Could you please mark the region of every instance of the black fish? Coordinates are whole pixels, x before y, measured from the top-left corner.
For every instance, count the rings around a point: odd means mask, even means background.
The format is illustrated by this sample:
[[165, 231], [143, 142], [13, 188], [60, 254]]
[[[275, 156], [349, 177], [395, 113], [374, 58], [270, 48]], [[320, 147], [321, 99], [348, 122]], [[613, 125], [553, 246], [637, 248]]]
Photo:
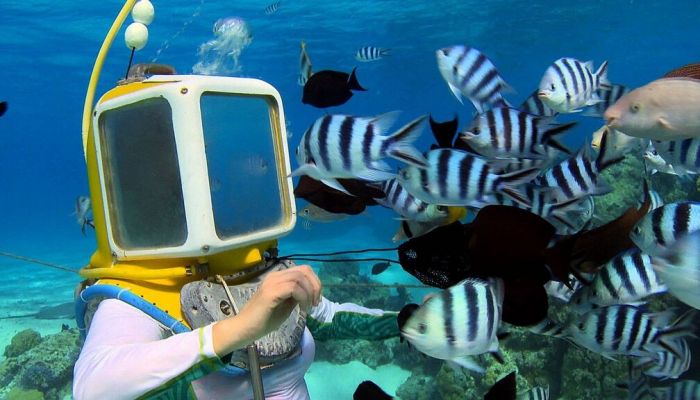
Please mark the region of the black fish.
[[375, 199], [380, 199], [386, 197], [381, 189], [361, 180], [353, 179], [338, 179], [338, 181], [352, 196], [329, 187], [319, 181], [304, 175], [300, 179], [294, 191], [296, 197], [302, 198], [315, 205], [331, 213], [340, 213], [352, 215], [356, 215], [362, 213], [367, 206], [376, 205], [378, 204]]
[[0, 117], [4, 115], [8, 108], [8, 103], [5, 101], [0, 101]]
[[555, 233], [555, 228], [541, 217], [515, 207], [501, 206], [487, 206], [480, 211], [472, 223], [464, 224], [457, 222], [434, 230], [420, 237], [414, 238], [399, 246], [399, 260], [404, 269], [425, 284], [445, 289], [469, 277], [486, 279], [492, 277], [502, 278], [504, 282], [503, 320], [514, 325], [523, 326], [535, 325], [547, 316], [548, 304], [544, 283], [551, 279], [549, 270], [545, 263], [544, 251]]
[[430, 149], [439, 148], [453, 148], [454, 139], [457, 133], [458, 127], [458, 117], [457, 115], [451, 120], [443, 122], [436, 122], [431, 115], [429, 120], [432, 133], [438, 145], [432, 145]]
[[329, 70], [325, 70], [314, 73], [308, 80], [304, 86], [302, 101], [305, 104], [309, 104], [318, 108], [323, 108], [341, 105], [347, 102], [353, 95], [352, 90], [363, 91], [367, 91], [359, 83], [356, 77], [354, 68], [350, 74], [342, 72]]
[[372, 275], [377, 275], [383, 272], [387, 269], [389, 268], [390, 264], [389, 262], [381, 262], [374, 264], [371, 271]]
[[484, 400], [507, 400], [516, 399], [516, 376], [515, 371], [507, 375], [503, 378], [496, 382], [491, 388], [484, 396]]
[[359, 384], [356, 390], [353, 395], [353, 400], [390, 400], [394, 398], [385, 392], [377, 385], [371, 381], [364, 381]]

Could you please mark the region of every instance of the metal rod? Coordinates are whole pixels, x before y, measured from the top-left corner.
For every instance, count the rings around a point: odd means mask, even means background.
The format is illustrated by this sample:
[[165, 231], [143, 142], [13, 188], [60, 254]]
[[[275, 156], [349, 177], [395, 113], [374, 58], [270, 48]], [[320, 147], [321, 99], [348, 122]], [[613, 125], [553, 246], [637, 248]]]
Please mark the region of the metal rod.
[[[248, 365], [251, 376], [251, 383], [253, 391], [254, 400], [265, 400], [263, 383], [257, 348], [254, 342], [246, 346], [248, 357]], [[240, 312], [227, 284], [222, 276], [217, 274], [216, 278], [219, 283], [221, 283], [230, 302], [235, 316]]]

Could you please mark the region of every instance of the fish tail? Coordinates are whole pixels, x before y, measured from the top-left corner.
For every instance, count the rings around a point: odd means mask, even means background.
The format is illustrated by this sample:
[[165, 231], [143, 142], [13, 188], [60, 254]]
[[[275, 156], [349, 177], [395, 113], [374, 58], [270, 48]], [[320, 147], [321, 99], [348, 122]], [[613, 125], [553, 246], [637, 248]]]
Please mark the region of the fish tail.
[[362, 87], [357, 79], [356, 74], [356, 66], [352, 71], [348, 79], [348, 85], [349, 89], [359, 91], [365, 91], [368, 90]]
[[523, 206], [530, 207], [531, 203], [526, 196], [516, 189], [516, 187], [531, 181], [539, 174], [540, 168], [534, 167], [499, 175], [495, 184], [496, 186], [496, 190], [502, 192], [515, 201]]
[[598, 82], [598, 87], [604, 90], [612, 90], [612, 86], [607, 78], [607, 74], [608, 62], [607, 60], [602, 63], [598, 69], [595, 74]]
[[610, 141], [612, 140], [612, 137], [607, 129], [603, 133], [600, 142], [599, 154], [595, 161], [598, 172], [599, 172], [606, 168], [623, 160], [624, 157], [620, 156], [615, 157], [615, 155], [609, 153], [611, 149]]
[[682, 359], [683, 357], [683, 349], [682, 344], [679, 338], [688, 337], [698, 338], [694, 333], [695, 327], [693, 320], [698, 312], [693, 309], [687, 311], [680, 316], [668, 327], [659, 332], [654, 340], [662, 347]]
[[411, 144], [420, 136], [422, 129], [421, 123], [426, 119], [426, 116], [421, 116], [408, 123], [386, 139], [385, 145], [387, 150], [387, 155], [400, 161], [422, 168], [426, 168], [428, 164], [423, 154]]
[[577, 124], [577, 122], [571, 122], [566, 124], [556, 125], [549, 129], [544, 132], [542, 142], [546, 145], [552, 147], [565, 153], [570, 155], [572, 150], [570, 150], [557, 141], [553, 139], [553, 137], [564, 133]]
[[386, 56], [390, 56], [391, 54], [391, 49], [389, 48], [381, 48], [379, 51], [379, 55], [383, 57]]

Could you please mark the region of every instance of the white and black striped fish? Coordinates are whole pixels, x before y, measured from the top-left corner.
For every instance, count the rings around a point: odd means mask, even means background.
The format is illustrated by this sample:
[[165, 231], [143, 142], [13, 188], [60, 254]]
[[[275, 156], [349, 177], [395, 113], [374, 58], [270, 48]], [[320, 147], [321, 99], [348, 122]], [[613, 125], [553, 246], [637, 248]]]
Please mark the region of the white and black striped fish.
[[468, 369], [483, 372], [483, 368], [471, 360], [469, 356], [490, 352], [498, 354], [498, 339], [496, 335], [501, 319], [502, 286], [475, 279], [468, 279], [433, 296], [416, 310], [401, 328], [401, 335], [413, 346], [428, 356], [449, 361]]
[[400, 171], [397, 177], [402, 186], [417, 198], [432, 204], [463, 206], [471, 205], [475, 201], [482, 202], [487, 195], [497, 192], [504, 192], [523, 204], [527, 204], [527, 200], [514, 188], [530, 181], [538, 173], [538, 169], [533, 169], [504, 174], [496, 174], [485, 159], [461, 150], [437, 148], [430, 151], [426, 154], [427, 168], [410, 165]]
[[696, 174], [700, 173], [700, 139], [696, 138], [689, 138], [689, 139], [666, 141], [654, 141], [653, 145], [659, 156], [668, 164], [672, 165], [672, 169], [675, 174], [681, 176], [688, 174]]
[[447, 207], [443, 206], [438, 206], [427, 203], [416, 198], [412, 195], [399, 184], [395, 178], [382, 183], [382, 190], [387, 196], [382, 199], [375, 199], [378, 203], [394, 210], [406, 220], [422, 222], [428, 222], [443, 219], [447, 216], [448, 212]]
[[312, 74], [312, 65], [309, 57], [306, 51], [306, 44], [303, 40], [300, 45], [300, 59], [299, 57], [300, 71], [299, 76], [297, 82], [300, 86], [304, 86]]
[[582, 114], [590, 116], [603, 117], [605, 111], [625, 94], [629, 92], [629, 90], [626, 86], [618, 84], [612, 84], [607, 88], [599, 88], [595, 93], [600, 101], [589, 108]]
[[700, 382], [691, 380], [680, 380], [667, 387], [655, 387], [651, 389], [654, 399], [659, 400], [695, 400], [700, 399]]
[[277, 2], [272, 3], [265, 7], [264, 12], [267, 15], [271, 15], [275, 13], [279, 10], [281, 1], [277, 1]]
[[621, 156], [612, 156], [608, 154], [608, 142], [607, 135], [604, 133], [598, 156], [594, 161], [590, 159], [589, 152], [589, 146], [584, 145], [578, 153], [546, 171], [535, 182], [540, 185], [559, 188], [565, 198], [560, 200], [570, 200], [576, 198], [581, 198], [588, 195], [599, 195], [607, 193], [611, 190], [608, 186], [599, 181], [599, 175], [606, 168], [622, 160]]
[[436, 51], [438, 67], [442, 76], [457, 99], [461, 102], [462, 96], [466, 97], [471, 101], [478, 112], [482, 112], [486, 109], [496, 106], [507, 105], [501, 92], [509, 87], [500, 75], [493, 63], [480, 51], [471, 47], [458, 45], [440, 49]]
[[[592, 196], [588, 195], [578, 199], [578, 200], [565, 209], [566, 213], [563, 215], [555, 215], [548, 217], [544, 218], [555, 227], [557, 235], [572, 235], [590, 226], [592, 220], [594, 216], [595, 208], [595, 202]], [[567, 212], [570, 210], [575, 210], [572, 212]]]
[[643, 218], [639, 221], [630, 234], [630, 238], [643, 252], [653, 256], [661, 253], [677, 240], [681, 237], [700, 230], [700, 203], [694, 202], [678, 202], [664, 205], [650, 212]]
[[601, 306], [636, 303], [648, 296], [666, 292], [667, 288], [654, 271], [651, 257], [634, 248], [619, 254], [602, 266], [589, 286], [582, 287], [571, 300], [571, 304], [580, 309], [587, 309], [589, 303]]
[[552, 118], [541, 118], [513, 108], [503, 107], [496, 107], [478, 115], [471, 124], [467, 131], [460, 134], [460, 140], [466, 141], [468, 145], [481, 155], [491, 158], [525, 158], [546, 159], [545, 147], [553, 147], [565, 153], [571, 153], [568, 149], [556, 141], [554, 137], [565, 132], [576, 123], [571, 123], [560, 125], [554, 124]]
[[539, 90], [535, 90], [521, 105], [519, 108], [520, 110], [535, 116], [546, 117], [556, 117], [559, 113], [548, 106], [542, 101], [538, 95]]
[[558, 299], [566, 303], [568, 303], [572, 296], [578, 289], [582, 287], [582, 283], [573, 277], [571, 280], [571, 288], [566, 285], [565, 283], [557, 281], [551, 281], [547, 282], [544, 286], [548, 296]]
[[658, 208], [664, 205], [665, 203], [663, 199], [660, 194], [656, 191], [647, 186], [646, 194], [643, 195], [638, 204], [642, 205], [647, 197], [650, 201], [650, 205], [648, 211], [649, 212]]
[[542, 387], [534, 387], [526, 392], [517, 394], [517, 400], [549, 400], [549, 387], [544, 388]]
[[535, 325], [527, 327], [526, 329], [531, 332], [539, 335], [555, 337], [560, 338], [566, 338], [565, 327], [558, 323], [547, 317]]
[[685, 339], [679, 339], [679, 348], [681, 351], [681, 358], [666, 350], [657, 352], [655, 355], [642, 357], [636, 360], [635, 365], [636, 368], [644, 369], [645, 375], [660, 379], [676, 379], [689, 369], [691, 361], [691, 351]]
[[629, 305], [615, 305], [593, 310], [585, 314], [568, 326], [567, 333], [575, 343], [605, 357], [610, 358], [614, 355], [646, 356], [654, 354], [662, 349], [668, 350], [679, 356], [682, 351], [677, 339], [693, 334], [694, 328], [692, 322], [694, 315], [694, 310], [685, 313], [671, 323], [674, 316], [673, 311], [669, 310], [658, 313], [648, 313], [637, 307]]
[[595, 93], [600, 88], [610, 88], [607, 78], [607, 61], [603, 62], [596, 72], [592, 73], [593, 63], [589, 61], [585, 63], [573, 58], [562, 58], [555, 61], [546, 71], [540, 83], [538, 95], [547, 106], [556, 111], [562, 113], [578, 112], [582, 107], [596, 104], [601, 101]]
[[391, 179], [395, 176], [391, 169], [382, 159], [386, 157], [392, 157], [401, 161], [414, 164], [417, 168], [427, 166], [426, 160], [420, 152], [410, 144], [419, 137], [421, 124], [425, 116], [417, 118], [389, 136], [382, 135], [395, 122], [398, 112], [391, 112], [374, 117], [356, 117], [344, 115], [326, 115], [316, 120], [304, 134], [297, 149], [297, 156], [300, 167], [291, 174], [291, 176], [304, 174], [321, 181], [333, 188], [347, 192], [334, 178], [356, 178], [372, 181], [379, 181]]
[[369, 62], [379, 60], [386, 56], [389, 56], [391, 51], [389, 48], [381, 48], [370, 46], [365, 46], [358, 49], [355, 55], [355, 60], [362, 62]]

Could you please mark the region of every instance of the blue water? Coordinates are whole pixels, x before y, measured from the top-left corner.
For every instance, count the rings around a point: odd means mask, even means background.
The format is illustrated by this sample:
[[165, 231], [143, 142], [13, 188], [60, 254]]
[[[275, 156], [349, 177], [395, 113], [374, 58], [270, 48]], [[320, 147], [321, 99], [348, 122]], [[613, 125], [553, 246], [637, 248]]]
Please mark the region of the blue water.
[[[300, 103], [301, 87], [297, 86], [299, 42], [304, 39], [315, 71], [324, 69], [349, 70], [358, 65], [357, 78], [369, 91], [357, 94], [345, 105], [328, 110], [333, 113], [372, 115], [394, 110], [403, 110], [397, 126], [428, 112], [441, 121], [459, 114], [462, 127], [474, 113], [472, 106], [462, 105], [452, 96], [437, 69], [434, 50], [454, 44], [465, 44], [479, 48], [490, 57], [515, 92], [505, 96], [517, 105], [534, 90], [548, 64], [563, 56], [594, 61], [596, 66], [608, 59], [610, 81], [634, 87], [655, 79], [671, 68], [699, 60], [700, 2], [692, 0], [670, 2], [633, 0], [566, 2], [555, 0], [468, 1], [282, 0], [279, 12], [265, 16], [266, 1], [155, 1], [156, 19], [151, 26], [148, 46], [134, 56], [137, 63], [155, 60], [173, 65], [180, 73], [188, 73], [197, 61], [197, 47], [212, 38], [211, 27], [219, 17], [242, 16], [252, 29], [253, 41], [240, 57], [242, 76], [260, 78], [270, 83], [280, 91], [291, 133], [290, 148], [295, 148], [305, 129], [326, 112]], [[83, 236], [72, 214], [75, 198], [88, 193], [81, 139], [81, 119], [85, 91], [94, 60], [102, 40], [121, 4], [116, 1], [91, 1], [3, 0], [0, 4], [0, 99], [9, 102], [9, 110], [0, 120], [0, 250], [76, 267], [84, 266], [96, 245], [91, 235]], [[310, 230], [298, 229], [280, 244], [298, 251], [330, 251], [363, 246], [388, 247], [397, 223], [387, 210], [372, 209], [369, 214], [333, 224], [314, 224]], [[18, 302], [26, 296], [41, 304], [69, 301], [77, 276], [29, 264], [0, 258], [0, 273], [8, 277], [5, 284], [0, 283], [0, 302]], [[97, 95], [109, 89], [125, 72], [129, 54], [120, 33], [106, 61]], [[355, 50], [366, 45], [392, 48], [392, 56], [374, 63], [359, 63], [354, 60]], [[600, 120], [576, 117], [581, 122], [574, 132], [566, 135], [565, 143], [576, 148], [600, 125]], [[425, 149], [432, 140], [427, 128], [418, 146]], [[18, 321], [0, 321], [5, 327]], [[37, 285], [44, 290], [35, 294]]]

